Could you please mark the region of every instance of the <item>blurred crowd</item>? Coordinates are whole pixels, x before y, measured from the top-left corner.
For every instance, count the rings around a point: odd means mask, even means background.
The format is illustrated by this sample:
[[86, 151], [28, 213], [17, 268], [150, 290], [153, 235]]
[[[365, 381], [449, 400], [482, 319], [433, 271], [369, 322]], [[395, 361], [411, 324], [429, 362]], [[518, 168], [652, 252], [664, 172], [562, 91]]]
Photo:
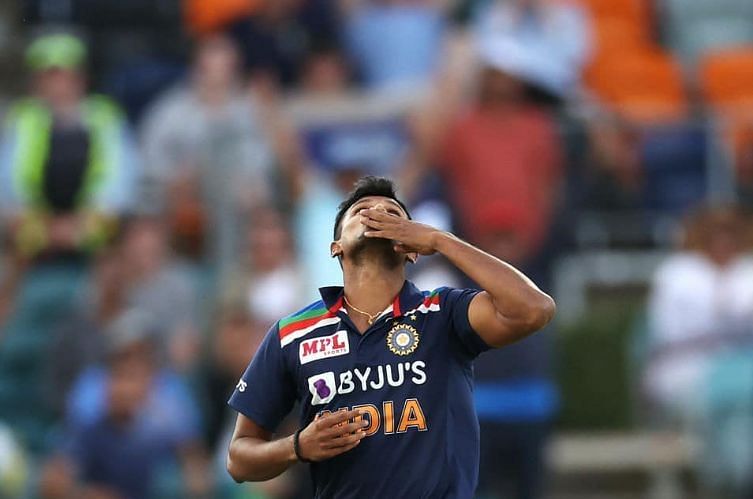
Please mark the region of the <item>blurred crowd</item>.
[[[705, 448], [698, 470], [706, 487], [734, 494], [751, 493], [753, 460], [753, 274], [751, 217], [744, 208], [753, 202], [753, 3], [748, 0], [137, 0], [127, 2], [24, 0], [0, 14], [7, 32], [15, 32], [18, 63], [1, 77], [3, 126], [0, 139], [0, 497], [127, 499], [186, 497], [285, 498], [310, 496], [305, 470], [296, 468], [270, 483], [235, 485], [224, 471], [224, 458], [235, 417], [225, 402], [270, 325], [319, 297], [317, 287], [341, 283], [340, 268], [327, 252], [335, 208], [356, 179], [368, 173], [393, 177], [416, 219], [453, 232], [522, 269], [546, 290], [551, 289], [553, 265], [566, 253], [590, 249], [660, 249], [669, 255], [654, 277], [639, 345], [646, 428], [673, 428], [699, 437]], [[483, 432], [479, 497], [541, 498], [546, 476], [544, 450], [561, 404], [554, 376], [553, 329], [478, 360], [476, 402]], [[474, 285], [438, 257], [411, 266], [410, 277], [422, 288]]]

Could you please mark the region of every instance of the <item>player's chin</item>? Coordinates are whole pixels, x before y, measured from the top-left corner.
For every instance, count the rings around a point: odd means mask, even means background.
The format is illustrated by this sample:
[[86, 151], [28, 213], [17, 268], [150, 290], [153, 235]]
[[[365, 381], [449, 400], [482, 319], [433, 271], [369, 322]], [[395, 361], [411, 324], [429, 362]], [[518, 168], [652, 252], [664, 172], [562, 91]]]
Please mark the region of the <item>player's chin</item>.
[[392, 241], [379, 236], [371, 235], [367, 236], [366, 233], [371, 231], [372, 232], [375, 230], [367, 227], [356, 237], [356, 242], [360, 244], [384, 244], [384, 241], [389, 241], [392, 245]]
[[365, 251], [387, 257], [398, 256], [399, 254], [395, 250], [395, 241], [388, 239], [376, 237], [361, 236], [357, 238], [351, 252], [355, 254]]
[[384, 247], [389, 246], [391, 249], [394, 245], [396, 243], [392, 240], [381, 237], [375, 236], [367, 236], [364, 234], [358, 238], [359, 242], [366, 246], [380, 247]]

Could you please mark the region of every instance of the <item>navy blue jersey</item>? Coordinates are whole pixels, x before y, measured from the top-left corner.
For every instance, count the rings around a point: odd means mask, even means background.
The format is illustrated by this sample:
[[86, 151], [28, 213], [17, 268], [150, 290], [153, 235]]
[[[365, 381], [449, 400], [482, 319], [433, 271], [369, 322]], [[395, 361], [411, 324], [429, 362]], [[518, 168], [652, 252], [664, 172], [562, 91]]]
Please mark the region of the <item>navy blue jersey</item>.
[[271, 329], [237, 386], [229, 402], [232, 407], [272, 433], [297, 400], [301, 404], [300, 425], [305, 427], [318, 413], [358, 408], [368, 421], [367, 435], [357, 447], [334, 458], [310, 465], [317, 498], [471, 498], [475, 492], [479, 461], [479, 430], [472, 397], [472, 360], [488, 347], [473, 330], [468, 320], [468, 307], [477, 290], [441, 288], [432, 292], [421, 292], [407, 280], [394, 302], [363, 335], [357, 331], [343, 306], [342, 287], [321, 288], [322, 300], [279, 322]]

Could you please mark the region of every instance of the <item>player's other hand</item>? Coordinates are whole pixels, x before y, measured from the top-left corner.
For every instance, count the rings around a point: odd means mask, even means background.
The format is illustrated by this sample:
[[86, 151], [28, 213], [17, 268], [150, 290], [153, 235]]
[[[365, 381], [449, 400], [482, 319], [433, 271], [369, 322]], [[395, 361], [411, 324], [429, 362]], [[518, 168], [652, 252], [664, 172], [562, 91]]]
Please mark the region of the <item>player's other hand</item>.
[[[365, 413], [356, 409], [348, 411], [342, 411], [326, 414], [313, 420], [299, 435], [299, 447], [300, 455], [305, 459], [318, 462], [331, 458], [355, 448], [365, 436], [364, 428], [369, 424], [367, 420], [358, 417]], [[354, 422], [350, 421], [359, 418]]]
[[389, 239], [395, 241], [395, 250], [402, 253], [417, 253], [421, 255], [430, 255], [436, 253], [436, 241], [440, 231], [433, 227], [389, 213], [383, 210], [370, 208], [360, 211], [361, 222], [371, 229], [363, 234], [367, 237], [371, 237]]

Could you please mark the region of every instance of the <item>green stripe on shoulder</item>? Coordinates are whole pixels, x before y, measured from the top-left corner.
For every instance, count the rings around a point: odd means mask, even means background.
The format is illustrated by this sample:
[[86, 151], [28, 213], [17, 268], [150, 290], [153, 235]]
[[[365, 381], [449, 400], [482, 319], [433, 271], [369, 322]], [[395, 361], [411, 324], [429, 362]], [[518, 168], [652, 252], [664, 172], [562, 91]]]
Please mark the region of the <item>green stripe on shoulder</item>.
[[282, 328], [287, 326], [293, 323], [313, 318], [327, 314], [329, 310], [325, 307], [304, 311], [295, 315], [285, 318], [280, 320], [279, 327]]

